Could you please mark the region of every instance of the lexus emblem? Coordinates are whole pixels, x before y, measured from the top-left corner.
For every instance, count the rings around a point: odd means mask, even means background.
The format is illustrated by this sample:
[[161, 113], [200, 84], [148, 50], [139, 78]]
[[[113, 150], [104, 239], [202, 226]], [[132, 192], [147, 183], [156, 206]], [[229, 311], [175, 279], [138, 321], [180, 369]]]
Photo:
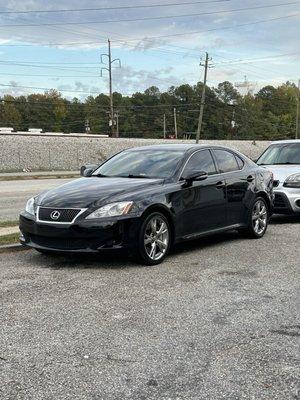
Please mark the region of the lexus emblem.
[[53, 220], [57, 221], [60, 217], [61, 214], [60, 213], [58, 210], [54, 210], [56, 211], [51, 212], [50, 216], [52, 220]]

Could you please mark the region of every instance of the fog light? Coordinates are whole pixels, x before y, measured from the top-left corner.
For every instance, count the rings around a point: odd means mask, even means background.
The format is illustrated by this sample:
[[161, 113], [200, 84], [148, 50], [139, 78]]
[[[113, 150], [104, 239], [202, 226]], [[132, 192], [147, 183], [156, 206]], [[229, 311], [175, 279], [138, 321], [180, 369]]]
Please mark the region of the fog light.
[[300, 208], [300, 199], [299, 199], [295, 202], [296, 204], [296, 206]]
[[22, 232], [20, 232], [19, 239], [21, 241], [25, 241], [25, 238]]

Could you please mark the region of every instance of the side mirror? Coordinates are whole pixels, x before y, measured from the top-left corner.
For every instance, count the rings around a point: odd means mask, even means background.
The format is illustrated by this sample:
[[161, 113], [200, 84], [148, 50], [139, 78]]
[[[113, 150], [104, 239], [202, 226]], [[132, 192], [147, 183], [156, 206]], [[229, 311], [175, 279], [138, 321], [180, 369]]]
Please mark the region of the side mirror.
[[98, 165], [85, 165], [80, 168], [80, 175], [84, 177], [90, 177], [93, 173], [98, 167]]
[[204, 171], [196, 171], [191, 173], [186, 176], [183, 177], [188, 185], [192, 184], [192, 182], [197, 181], [202, 181], [207, 179], [208, 177], [208, 173]]

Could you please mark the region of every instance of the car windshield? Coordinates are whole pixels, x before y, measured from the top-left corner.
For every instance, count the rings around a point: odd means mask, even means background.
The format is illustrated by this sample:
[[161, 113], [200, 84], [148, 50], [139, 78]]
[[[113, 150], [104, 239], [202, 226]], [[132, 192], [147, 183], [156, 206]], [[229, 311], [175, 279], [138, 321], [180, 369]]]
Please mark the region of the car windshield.
[[93, 176], [115, 177], [144, 178], [167, 178], [173, 176], [179, 163], [183, 156], [184, 152], [177, 150], [170, 150], [162, 149], [160, 150], [125, 151], [120, 153], [110, 159], [98, 168], [93, 174]]
[[300, 143], [290, 143], [292, 144], [278, 145], [273, 145], [268, 148], [258, 160], [257, 163], [259, 165], [265, 165], [296, 164], [300, 164]]

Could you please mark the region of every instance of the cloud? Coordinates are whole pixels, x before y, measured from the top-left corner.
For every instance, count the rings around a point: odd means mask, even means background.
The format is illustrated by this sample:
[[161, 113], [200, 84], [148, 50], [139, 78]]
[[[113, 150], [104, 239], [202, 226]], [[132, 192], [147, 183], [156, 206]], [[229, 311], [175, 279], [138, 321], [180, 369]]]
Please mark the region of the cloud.
[[173, 68], [169, 67], [150, 71], [143, 69], [138, 70], [133, 68], [129, 66], [125, 66], [120, 69], [115, 70], [114, 81], [114, 90], [123, 93], [129, 94], [133, 93], [137, 91], [143, 91], [151, 86], [158, 86], [161, 90], [165, 90], [171, 86], [180, 84], [180, 80], [176, 76], [172, 74]]
[[[86, 59], [101, 47], [105, 49], [108, 36], [112, 39], [114, 53], [122, 58], [124, 65], [121, 70], [114, 70], [114, 88], [125, 93], [144, 89], [149, 85], [156, 85], [163, 88], [186, 81], [193, 84], [200, 76], [198, 63], [201, 55], [207, 50], [216, 64], [221, 60], [248, 59], [283, 53], [296, 52], [298, 48], [298, 39], [300, 35], [300, 16], [241, 27], [240, 24], [250, 24], [255, 21], [274, 18], [279, 18], [299, 12], [299, 5], [293, 5], [231, 13], [225, 11], [239, 8], [256, 6], [252, 0], [231, 0], [230, 2], [189, 5], [169, 7], [103, 11], [86, 11], [70, 13], [28, 14], [0, 14], [0, 44], [19, 42], [40, 45], [49, 44], [49, 54], [55, 54], [56, 48], [67, 58], [75, 53], [86, 51]], [[257, 62], [252, 65], [218, 66], [210, 73], [210, 81], [214, 83], [221, 80], [241, 80], [245, 74], [252, 80], [265, 80], [275, 81], [279, 77], [284, 79], [295, 78], [299, 70], [299, 58], [285, 58], [281, 60], [267, 60], [262, 63]], [[86, 0], [52, 0], [48, 2], [41, 0], [7, 0], [0, 8], [4, 11], [18, 10], [86, 8], [105, 7], [122, 5], [122, 2]], [[207, 13], [219, 10], [218, 14], [180, 18], [145, 21], [90, 24], [82, 25], [82, 21], [96, 21], [153, 17], [199, 13]], [[97, 91], [107, 91], [107, 79], [99, 80], [99, 84], [91, 84], [89, 80], [79, 80], [75, 78], [69, 84], [60, 84], [59, 88], [90, 91], [92, 87]], [[16, 47], [15, 59], [27, 61], [28, 47]], [[9, 27], [10, 24], [61, 23], [59, 26]], [[139, 0], [139, 5], [157, 4], [157, 0]], [[274, 0], [264, 0], [264, 5], [274, 4]], [[200, 32], [192, 35], [180, 35], [188, 32]], [[39, 86], [51, 86], [48, 80]], [[78, 25], [68, 25], [69, 22], [81, 23]], [[173, 70], [165, 71], [170, 65]], [[3, 46], [6, 52], [11, 48]], [[28, 71], [24, 66], [22, 73]], [[26, 85], [25, 77], [22, 84]]]

